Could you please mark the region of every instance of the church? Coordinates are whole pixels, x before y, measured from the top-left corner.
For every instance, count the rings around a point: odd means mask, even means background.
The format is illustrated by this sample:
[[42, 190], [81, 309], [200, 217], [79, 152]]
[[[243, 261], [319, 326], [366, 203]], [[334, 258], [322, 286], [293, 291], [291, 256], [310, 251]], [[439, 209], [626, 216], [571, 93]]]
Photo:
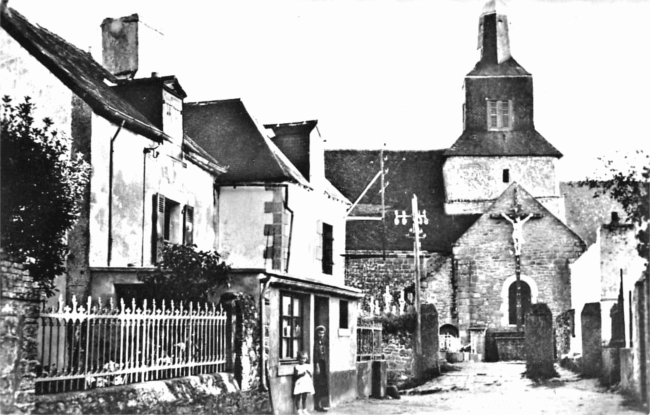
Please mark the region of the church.
[[[475, 354], [489, 354], [488, 333], [506, 335], [518, 332], [518, 315], [523, 316], [532, 303], [546, 303], [555, 317], [582, 305], [572, 303], [575, 262], [596, 242], [599, 226], [606, 223], [612, 209], [621, 209], [611, 200], [592, 201], [592, 195], [568, 183], [559, 183], [555, 166], [563, 154], [536, 130], [534, 120], [533, 76], [514, 59], [510, 49], [508, 19], [500, 2], [493, 0], [486, 3], [479, 18], [478, 43], [480, 59], [464, 79], [463, 130], [456, 142], [448, 149], [424, 151], [365, 151], [347, 150], [329, 151], [326, 155], [327, 177], [352, 201], [358, 200], [347, 222], [346, 283], [363, 289], [387, 311], [399, 303], [400, 289], [413, 290], [413, 239], [408, 236], [408, 227], [393, 224], [396, 211], [410, 211], [412, 195], [417, 195], [419, 210], [426, 211], [427, 221], [421, 225], [424, 236], [420, 244], [422, 277], [420, 284], [421, 302], [434, 304], [438, 312], [441, 335], [457, 337], [461, 345], [470, 345]], [[593, 275], [580, 282], [598, 286], [600, 276]], [[382, 183], [366, 187], [383, 170]]]

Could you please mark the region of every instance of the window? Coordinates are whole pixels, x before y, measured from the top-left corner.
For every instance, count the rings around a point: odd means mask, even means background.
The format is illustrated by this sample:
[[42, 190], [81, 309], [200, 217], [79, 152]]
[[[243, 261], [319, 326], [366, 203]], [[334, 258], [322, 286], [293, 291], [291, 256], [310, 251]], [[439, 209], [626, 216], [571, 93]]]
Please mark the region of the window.
[[348, 329], [349, 327], [348, 305], [348, 301], [344, 300], [340, 300], [339, 307], [339, 328], [344, 329]]
[[152, 262], [158, 262], [165, 243], [180, 244], [182, 243], [188, 245], [193, 244], [194, 213], [193, 207], [188, 205], [182, 207], [180, 203], [167, 198], [161, 194], [156, 194], [153, 198], [153, 216], [152, 243]]
[[[521, 287], [521, 294], [522, 316], [522, 322], [525, 322], [524, 318], [526, 314], [530, 308], [531, 304], [531, 290], [529, 285], [525, 281], [520, 281]], [[509, 324], [517, 324], [516, 289], [516, 281], [510, 285], [509, 290]]]
[[511, 129], [512, 120], [511, 119], [512, 112], [511, 107], [511, 101], [499, 100], [487, 100], [487, 108], [488, 130], [507, 130]]
[[509, 169], [504, 169], [503, 172], [503, 183], [509, 183], [510, 181]]
[[280, 359], [297, 359], [297, 352], [303, 350], [303, 339], [304, 317], [303, 308], [304, 302], [303, 297], [293, 293], [281, 293], [281, 341]]
[[331, 225], [323, 223], [322, 234], [322, 272], [330, 275], [332, 274], [333, 264], [333, 228]]

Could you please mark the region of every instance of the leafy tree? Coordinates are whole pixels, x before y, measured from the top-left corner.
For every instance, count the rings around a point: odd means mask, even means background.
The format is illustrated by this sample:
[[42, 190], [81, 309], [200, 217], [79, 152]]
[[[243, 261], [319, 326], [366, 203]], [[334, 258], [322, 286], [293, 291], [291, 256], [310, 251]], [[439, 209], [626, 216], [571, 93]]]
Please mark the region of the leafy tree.
[[605, 180], [597, 179], [586, 179], [577, 183], [581, 186], [585, 186], [596, 190], [594, 197], [609, 196], [621, 204], [627, 216], [627, 221], [638, 226], [639, 231], [636, 236], [638, 240], [637, 251], [642, 258], [649, 259], [650, 249], [649, 243], [650, 199], [650, 156], [641, 151], [636, 151], [637, 155], [641, 157], [642, 162], [640, 166], [635, 163], [630, 164], [625, 170], [618, 169], [612, 159], [601, 159], [604, 163], [607, 173]]
[[42, 127], [36, 126], [33, 117], [35, 106], [27, 96], [22, 103], [14, 105], [8, 95], [2, 98], [1, 155], [1, 217], [1, 244], [5, 251], [17, 261], [27, 264], [32, 276], [48, 296], [54, 293], [54, 278], [64, 272], [67, 249], [66, 235], [78, 218], [84, 188], [88, 182], [90, 167], [79, 154], [71, 155], [69, 147], [70, 140], [60, 135], [52, 128], [53, 122], [48, 118], [44, 119]]
[[220, 254], [215, 251], [199, 251], [195, 246], [168, 244], [163, 250], [162, 259], [158, 262], [154, 273], [141, 273], [137, 276], [145, 285], [144, 289], [158, 300], [193, 301], [207, 301], [209, 296], [221, 287], [228, 286], [230, 282], [229, 272], [230, 268], [221, 258]]

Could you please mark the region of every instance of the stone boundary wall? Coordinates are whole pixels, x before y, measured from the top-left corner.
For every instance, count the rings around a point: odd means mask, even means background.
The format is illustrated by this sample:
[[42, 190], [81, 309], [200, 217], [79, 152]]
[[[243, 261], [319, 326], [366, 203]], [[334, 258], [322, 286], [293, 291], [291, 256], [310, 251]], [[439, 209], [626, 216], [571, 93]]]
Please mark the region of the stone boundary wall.
[[30, 413], [34, 404], [34, 379], [38, 362], [37, 321], [40, 314], [41, 296], [37, 287], [25, 265], [12, 261], [0, 248], [0, 338], [2, 342], [2, 347], [0, 353], [0, 413]]
[[405, 339], [395, 336], [385, 336], [383, 340], [384, 344], [383, 352], [387, 363], [387, 375], [389, 384], [393, 384], [401, 382], [413, 376], [413, 351], [411, 343], [411, 338]]
[[232, 373], [218, 373], [207, 375], [191, 376], [183, 378], [157, 381], [95, 389], [83, 392], [71, 392], [38, 396], [33, 414], [84, 414], [185, 413], [189, 414], [210, 413], [233, 414], [259, 414], [272, 413], [268, 392], [256, 390], [241, 391]]

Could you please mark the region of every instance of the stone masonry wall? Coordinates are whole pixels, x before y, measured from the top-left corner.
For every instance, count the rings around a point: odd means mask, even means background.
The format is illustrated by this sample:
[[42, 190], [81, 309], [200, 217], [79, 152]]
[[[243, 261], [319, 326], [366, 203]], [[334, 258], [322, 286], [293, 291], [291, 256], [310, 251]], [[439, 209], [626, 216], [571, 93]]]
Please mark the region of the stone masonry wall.
[[[515, 259], [512, 238], [512, 225], [503, 219], [494, 219], [489, 215], [512, 210], [513, 190], [512, 186], [459, 240], [454, 248], [458, 286], [458, 308], [461, 337], [467, 336], [468, 327], [508, 328], [507, 314], [508, 310], [506, 281], [515, 277]], [[518, 197], [524, 212], [542, 214], [542, 218], [529, 220], [523, 227], [525, 240], [521, 256], [521, 276], [530, 279], [534, 286], [531, 286], [533, 301], [547, 303], [554, 317], [571, 308], [571, 281], [569, 264], [579, 257], [585, 249], [584, 242], [524, 191], [520, 189]]]
[[36, 285], [24, 265], [11, 261], [0, 249], [0, 277], [1, 281], [0, 316], [0, 338], [2, 342], [2, 350], [0, 354], [0, 413], [30, 413], [34, 404], [34, 381], [37, 363], [38, 352], [37, 333], [37, 321], [39, 314], [41, 297]]
[[[383, 259], [380, 251], [365, 252], [349, 251], [347, 252], [356, 256], [346, 258], [346, 285], [363, 289], [367, 294], [379, 301], [382, 311], [385, 307], [383, 295], [387, 286], [394, 293], [401, 292], [404, 288], [413, 286], [414, 280], [414, 261], [412, 252], [391, 252]], [[452, 264], [450, 256], [434, 253], [423, 253], [423, 271], [421, 287], [421, 299], [422, 303], [434, 304], [439, 314], [439, 325], [448, 324], [455, 324], [454, 301], [455, 297], [452, 282]], [[374, 257], [361, 257], [368, 254]]]

